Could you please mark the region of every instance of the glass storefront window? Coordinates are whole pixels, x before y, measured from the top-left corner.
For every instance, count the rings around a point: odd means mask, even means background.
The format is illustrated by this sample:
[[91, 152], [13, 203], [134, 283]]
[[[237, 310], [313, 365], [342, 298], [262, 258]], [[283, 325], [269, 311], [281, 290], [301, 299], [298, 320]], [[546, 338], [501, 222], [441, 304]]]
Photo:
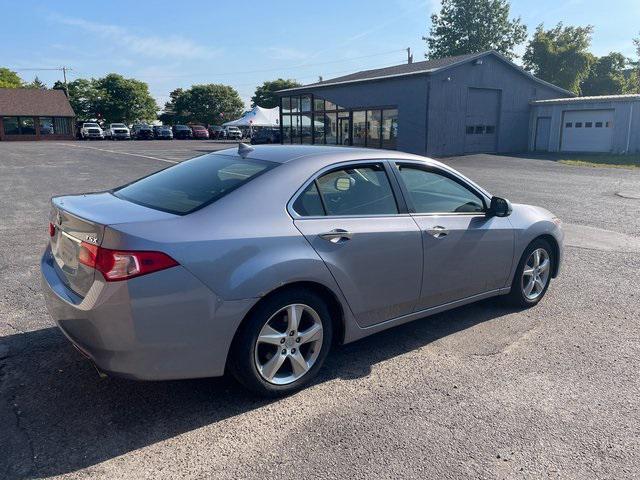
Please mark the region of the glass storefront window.
[[311, 110], [311, 96], [307, 95], [303, 96], [302, 96], [300, 101], [301, 107], [301, 111], [304, 112], [310, 112]]
[[40, 135], [49, 135], [54, 134], [54, 127], [53, 118], [51, 117], [40, 117], [39, 120], [39, 127]]
[[281, 102], [282, 102], [281, 107], [282, 112], [283, 114], [290, 113], [291, 109], [291, 102], [290, 97], [282, 97]]
[[314, 132], [314, 144], [324, 144], [325, 142], [324, 134], [325, 130], [324, 119], [324, 115], [321, 113], [316, 113], [313, 118], [314, 118], [314, 122], [313, 126]]
[[398, 109], [388, 109], [382, 111], [382, 148], [389, 149], [395, 149], [397, 146], [398, 124]]
[[318, 112], [326, 110], [325, 109], [325, 104], [323, 99], [316, 97], [314, 97], [314, 111]]
[[336, 110], [336, 104], [328, 100], [325, 100], [325, 110]]
[[352, 136], [352, 145], [357, 146], [365, 146], [366, 142], [366, 111], [353, 111], [353, 123], [352, 127], [353, 131]]
[[300, 143], [300, 127], [299, 122], [300, 116], [298, 115], [292, 115], [291, 118], [291, 142], [294, 143]]
[[5, 135], [16, 135], [20, 134], [18, 117], [3, 117], [3, 123], [4, 131]]
[[290, 97], [290, 104], [291, 112], [294, 113], [300, 112], [300, 101], [299, 97]]
[[381, 120], [381, 110], [367, 110], [367, 146], [373, 148], [380, 148], [381, 144], [380, 134]]
[[327, 144], [337, 144], [337, 115], [334, 111], [333, 113], [325, 113], [324, 118], [324, 128], [326, 136], [325, 140]]
[[35, 123], [33, 117], [20, 117], [20, 130], [22, 135], [35, 135]]
[[282, 118], [282, 139], [283, 143], [290, 143], [291, 141], [291, 116], [289, 115], [283, 115]]
[[301, 125], [300, 123], [300, 143], [305, 144], [312, 144], [312, 124], [313, 116], [310, 114], [304, 114], [300, 116]]

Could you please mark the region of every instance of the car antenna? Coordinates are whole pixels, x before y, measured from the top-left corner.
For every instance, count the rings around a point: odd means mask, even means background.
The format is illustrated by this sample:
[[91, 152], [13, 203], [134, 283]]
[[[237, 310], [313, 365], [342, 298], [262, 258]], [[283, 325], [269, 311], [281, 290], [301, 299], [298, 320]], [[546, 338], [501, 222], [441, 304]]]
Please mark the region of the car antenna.
[[250, 152], [254, 151], [254, 148], [244, 143], [239, 143], [238, 148], [238, 154], [243, 158], [245, 158]]

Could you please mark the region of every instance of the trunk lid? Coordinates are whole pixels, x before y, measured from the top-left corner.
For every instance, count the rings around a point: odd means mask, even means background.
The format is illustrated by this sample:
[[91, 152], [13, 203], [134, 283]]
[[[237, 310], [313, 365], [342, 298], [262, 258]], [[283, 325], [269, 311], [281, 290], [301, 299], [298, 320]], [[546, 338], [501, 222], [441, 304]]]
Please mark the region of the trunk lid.
[[78, 295], [84, 297], [90, 289], [97, 271], [79, 262], [81, 242], [102, 246], [105, 228], [108, 225], [141, 221], [151, 221], [173, 217], [173, 215], [144, 207], [116, 197], [109, 192], [92, 194], [55, 197], [51, 200], [50, 222], [55, 227], [50, 238], [50, 245], [56, 271], [61, 280]]

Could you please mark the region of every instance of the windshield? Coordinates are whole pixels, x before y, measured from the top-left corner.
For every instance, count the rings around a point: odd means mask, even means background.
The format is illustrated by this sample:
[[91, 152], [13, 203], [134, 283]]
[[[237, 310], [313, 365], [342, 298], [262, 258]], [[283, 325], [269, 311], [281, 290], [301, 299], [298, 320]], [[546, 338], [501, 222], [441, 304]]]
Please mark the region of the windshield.
[[100, 126], [96, 123], [86, 123], [85, 122], [84, 127], [98, 127]]
[[116, 124], [111, 124], [111, 128], [126, 128], [126, 126], [124, 124], [120, 123], [114, 123]]
[[182, 125], [177, 125], [175, 128], [178, 130], [189, 130], [189, 127]]
[[112, 191], [115, 196], [147, 207], [180, 215], [185, 215], [212, 203], [277, 165], [276, 163], [258, 160], [242, 159], [216, 154], [210, 154], [184, 162], [151, 175]]

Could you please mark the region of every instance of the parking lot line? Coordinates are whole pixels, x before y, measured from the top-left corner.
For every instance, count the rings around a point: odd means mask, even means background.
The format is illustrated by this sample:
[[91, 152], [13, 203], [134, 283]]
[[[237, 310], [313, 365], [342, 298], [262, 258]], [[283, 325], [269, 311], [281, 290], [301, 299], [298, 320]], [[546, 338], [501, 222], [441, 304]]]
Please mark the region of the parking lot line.
[[57, 143], [61, 145], [78, 148], [82, 148], [116, 154], [126, 155], [139, 157], [156, 160], [168, 163], [174, 164], [181, 163], [178, 161], [170, 160], [152, 156], [140, 154], [121, 151], [117, 151], [105, 149], [83, 145], [79, 145], [64, 143]]

